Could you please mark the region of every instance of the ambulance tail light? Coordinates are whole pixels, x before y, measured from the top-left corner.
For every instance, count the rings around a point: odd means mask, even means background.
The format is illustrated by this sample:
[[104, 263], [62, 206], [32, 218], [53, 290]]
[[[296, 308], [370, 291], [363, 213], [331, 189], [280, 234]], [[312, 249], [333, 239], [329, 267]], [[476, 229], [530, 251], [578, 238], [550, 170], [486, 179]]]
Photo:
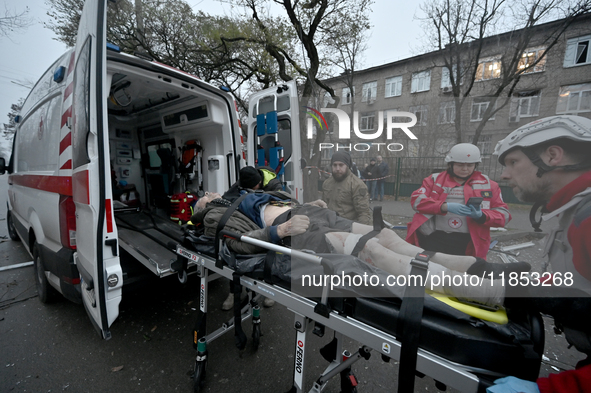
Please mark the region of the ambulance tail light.
[[76, 248], [76, 209], [72, 196], [60, 196], [59, 211], [61, 240], [62, 246], [75, 250]]

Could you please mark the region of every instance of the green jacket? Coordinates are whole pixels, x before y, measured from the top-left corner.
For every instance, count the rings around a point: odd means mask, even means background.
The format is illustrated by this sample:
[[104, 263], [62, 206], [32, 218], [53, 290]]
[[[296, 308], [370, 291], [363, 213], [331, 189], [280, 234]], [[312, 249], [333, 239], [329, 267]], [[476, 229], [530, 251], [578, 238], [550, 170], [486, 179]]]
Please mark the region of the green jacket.
[[369, 198], [367, 186], [362, 180], [352, 174], [349, 169], [348, 175], [345, 179], [339, 182], [335, 181], [333, 176], [324, 181], [322, 199], [327, 203], [328, 208], [338, 213], [340, 216], [363, 224], [372, 225], [371, 212], [369, 206]]

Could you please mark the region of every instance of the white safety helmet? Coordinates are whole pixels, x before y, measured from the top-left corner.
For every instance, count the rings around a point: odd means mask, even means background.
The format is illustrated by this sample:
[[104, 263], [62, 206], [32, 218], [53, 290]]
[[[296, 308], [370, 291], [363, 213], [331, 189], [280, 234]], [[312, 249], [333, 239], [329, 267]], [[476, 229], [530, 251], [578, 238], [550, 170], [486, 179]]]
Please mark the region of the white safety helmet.
[[481, 156], [478, 147], [472, 144], [468, 143], [461, 143], [452, 147], [451, 149], [445, 158], [446, 163], [454, 162], [463, 163], [481, 163]]
[[556, 139], [565, 138], [582, 142], [591, 142], [591, 119], [578, 116], [571, 116], [563, 115], [561, 116], [553, 116], [540, 119], [527, 124], [520, 127], [511, 133], [505, 138], [497, 143], [493, 155], [497, 155], [499, 161], [503, 166], [505, 156], [509, 151], [518, 148], [527, 148]]

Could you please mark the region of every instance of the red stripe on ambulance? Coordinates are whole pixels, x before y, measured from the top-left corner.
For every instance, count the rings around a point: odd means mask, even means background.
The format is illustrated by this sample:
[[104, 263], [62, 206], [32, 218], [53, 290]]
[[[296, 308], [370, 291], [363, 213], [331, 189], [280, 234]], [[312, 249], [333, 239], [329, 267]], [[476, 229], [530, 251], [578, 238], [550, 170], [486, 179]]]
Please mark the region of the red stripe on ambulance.
[[67, 147], [71, 146], [71, 132], [69, 132], [60, 142], [59, 150], [59, 154], [61, 155]]
[[110, 199], [106, 199], [105, 202], [105, 207], [107, 231], [108, 233], [112, 233], [113, 231], [113, 223], [112, 204], [112, 200]]
[[66, 125], [69, 117], [70, 119], [72, 112], [72, 108], [71, 106], [67, 108], [62, 115], [61, 123], [61, 127], [67, 126]]
[[69, 76], [72, 71], [73, 71], [75, 62], [75, 51], [73, 51], [71, 55], [70, 60], [68, 67], [67, 76]]
[[68, 160], [60, 167], [60, 170], [63, 170], [72, 169], [72, 159]]
[[73, 82], [71, 82], [66, 88], [64, 91], [64, 97], [63, 101], [65, 101], [71, 94], [73, 90]]
[[66, 176], [28, 175], [10, 175], [9, 180], [12, 184], [25, 187], [36, 189], [68, 196], [72, 196], [72, 185], [71, 178]]

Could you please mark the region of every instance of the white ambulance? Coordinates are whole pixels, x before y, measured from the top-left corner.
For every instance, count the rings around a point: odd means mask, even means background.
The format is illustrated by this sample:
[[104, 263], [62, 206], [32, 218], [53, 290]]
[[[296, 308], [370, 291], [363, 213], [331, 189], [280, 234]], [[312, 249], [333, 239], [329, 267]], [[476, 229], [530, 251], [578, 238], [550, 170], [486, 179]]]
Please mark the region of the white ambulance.
[[[179, 195], [189, 190], [198, 195], [205, 191], [224, 192], [237, 178], [238, 171], [246, 162], [236, 104], [230, 94], [193, 76], [152, 60], [124, 54], [106, 42], [106, 0], [87, 0], [82, 14], [75, 48], [58, 59], [35, 85], [16, 119], [17, 125], [10, 162], [0, 158], [0, 172], [9, 171], [8, 226], [11, 239], [21, 240], [32, 256], [39, 297], [45, 303], [60, 294], [73, 301], [83, 303], [94, 325], [104, 339], [111, 337], [109, 328], [118, 315], [123, 286], [149, 271], [161, 277], [176, 273], [171, 267], [176, 257], [169, 244], [178, 242], [181, 236], [180, 226], [170, 217], [180, 212], [173, 211]], [[251, 118], [248, 165], [276, 164], [286, 187], [300, 198], [303, 194], [301, 170], [294, 157], [300, 158], [298, 118], [291, 115], [298, 107], [296, 83], [289, 83], [280, 88], [258, 93], [251, 98]], [[264, 130], [257, 136], [257, 123]], [[275, 113], [266, 118], [266, 111]]]

